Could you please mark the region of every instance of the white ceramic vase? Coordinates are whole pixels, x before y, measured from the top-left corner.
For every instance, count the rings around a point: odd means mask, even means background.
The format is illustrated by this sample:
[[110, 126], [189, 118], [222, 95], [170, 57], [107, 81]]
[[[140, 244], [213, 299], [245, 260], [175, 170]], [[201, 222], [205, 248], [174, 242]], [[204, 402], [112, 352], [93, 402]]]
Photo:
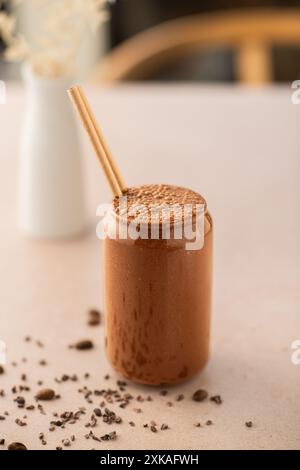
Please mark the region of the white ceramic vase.
[[83, 176], [80, 145], [77, 126], [70, 101], [67, 95], [67, 90], [71, 85], [71, 79], [48, 79], [35, 76], [29, 67], [25, 65], [23, 72], [27, 95], [27, 100], [21, 137], [20, 157], [19, 222], [21, 230], [27, 234], [39, 238], [56, 239], [76, 236], [86, 228], [86, 217]]

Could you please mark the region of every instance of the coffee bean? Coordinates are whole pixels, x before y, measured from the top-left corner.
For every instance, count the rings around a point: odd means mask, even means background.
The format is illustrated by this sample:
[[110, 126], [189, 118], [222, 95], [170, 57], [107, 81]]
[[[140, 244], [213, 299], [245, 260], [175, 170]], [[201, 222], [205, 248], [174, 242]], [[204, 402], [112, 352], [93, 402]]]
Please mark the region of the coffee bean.
[[102, 415], [101, 409], [100, 408], [96, 408], [95, 407], [94, 412], [97, 417], [101, 417]]
[[88, 313], [88, 325], [92, 326], [96, 326], [100, 324], [101, 322], [101, 315], [99, 311], [95, 309], [90, 309]]
[[20, 396], [19, 396], [14, 400], [18, 405], [23, 406], [25, 405], [25, 401], [24, 397]]
[[213, 424], [214, 423], [210, 420], [207, 420], [206, 423], [207, 426], [209, 426]]
[[208, 392], [206, 390], [200, 389], [196, 391], [195, 391], [192, 398], [193, 398], [193, 400], [197, 402], [201, 402], [205, 400], [208, 396]]
[[249, 421], [245, 422], [246, 427], [251, 428], [253, 425], [252, 421]]
[[50, 389], [41, 389], [36, 395], [36, 399], [38, 400], [47, 401], [51, 400], [55, 397], [55, 393], [54, 390]]
[[26, 446], [23, 444], [19, 442], [14, 442], [10, 444], [9, 443], [8, 450], [27, 450]]
[[93, 348], [94, 346], [92, 341], [90, 340], [82, 340], [80, 341], [79, 341], [74, 345], [77, 350], [88, 350]]
[[0, 439], [0, 445], [4, 445], [5, 443], [5, 439]]
[[0, 365], [0, 374], [3, 374], [4, 373], [4, 369], [2, 365]]

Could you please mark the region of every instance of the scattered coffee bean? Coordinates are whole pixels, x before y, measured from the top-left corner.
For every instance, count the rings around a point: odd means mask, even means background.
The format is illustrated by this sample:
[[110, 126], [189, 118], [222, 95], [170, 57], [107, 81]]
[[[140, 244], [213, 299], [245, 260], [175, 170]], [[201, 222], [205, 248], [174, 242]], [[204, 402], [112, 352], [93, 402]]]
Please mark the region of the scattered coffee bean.
[[151, 425], [150, 429], [153, 433], [157, 433], [157, 427], [156, 429], [155, 425]]
[[168, 390], [162, 390], [158, 393], [160, 393], [160, 395], [165, 396], [168, 394]]
[[1, 415], [0, 416], [0, 421], [4, 421], [6, 419], [5, 416]]
[[39, 361], [39, 365], [44, 366], [48, 365], [47, 364], [46, 360], [43, 359]]
[[116, 440], [117, 438], [117, 434], [114, 430], [113, 432], [106, 434], [102, 436], [101, 435], [101, 440], [105, 441]]
[[27, 450], [26, 446], [23, 444], [19, 442], [14, 442], [8, 445], [8, 450]]
[[26, 410], [34, 410], [35, 408], [35, 406], [33, 405], [28, 405], [26, 408]]
[[253, 422], [252, 421], [248, 421], [246, 422], [245, 423], [246, 427], [250, 428], [253, 427]]
[[207, 426], [213, 425], [213, 422], [211, 420], [207, 420], [206, 423]]
[[21, 380], [24, 381], [28, 380], [27, 379], [26, 373], [25, 375], [24, 372], [21, 376]]
[[0, 445], [5, 445], [5, 439], [0, 439]]
[[54, 390], [46, 388], [47, 389], [41, 389], [36, 395], [36, 399], [38, 400], [47, 401], [51, 400], [55, 397], [55, 393]]
[[93, 410], [95, 414], [97, 417], [101, 417], [102, 415], [101, 409], [100, 408], [96, 408]]
[[194, 425], [196, 427], [201, 427], [201, 423], [199, 422]]
[[20, 396], [19, 396], [15, 399], [14, 400], [20, 407], [24, 407], [25, 403], [25, 401], [24, 397]]
[[162, 424], [161, 427], [162, 432], [163, 430], [167, 430], [170, 429], [168, 425], [166, 424]]
[[117, 380], [117, 385], [120, 387], [126, 387], [128, 385], [126, 381], [121, 380]]
[[3, 374], [4, 372], [4, 368], [1, 364], [0, 366], [0, 374]]
[[183, 394], [179, 394], [176, 398], [176, 402], [177, 400], [178, 402], [183, 400], [184, 399], [184, 395]]
[[208, 392], [206, 390], [200, 389], [196, 391], [195, 391], [192, 398], [193, 398], [193, 400], [197, 402], [201, 402], [205, 400], [208, 396]]
[[82, 340], [75, 343], [73, 347], [74, 347], [78, 350], [88, 350], [93, 348], [94, 346], [92, 341], [90, 340]]
[[101, 315], [99, 311], [95, 309], [90, 309], [88, 313], [88, 325], [92, 326], [96, 326], [100, 324], [101, 322]]
[[65, 447], [67, 447], [71, 446], [71, 443], [69, 439], [63, 439], [62, 442]]
[[63, 450], [61, 446], [58, 446], [57, 445], [56, 450], [60, 451]]
[[130, 421], [129, 424], [130, 426], [135, 427], [135, 423], [132, 421]]
[[22, 427], [27, 425], [27, 424], [26, 422], [21, 420], [22, 419], [17, 418], [15, 421], [16, 424]]
[[210, 400], [218, 405], [222, 404], [223, 400], [222, 402], [222, 399], [220, 395], [216, 395], [211, 397], [210, 396]]

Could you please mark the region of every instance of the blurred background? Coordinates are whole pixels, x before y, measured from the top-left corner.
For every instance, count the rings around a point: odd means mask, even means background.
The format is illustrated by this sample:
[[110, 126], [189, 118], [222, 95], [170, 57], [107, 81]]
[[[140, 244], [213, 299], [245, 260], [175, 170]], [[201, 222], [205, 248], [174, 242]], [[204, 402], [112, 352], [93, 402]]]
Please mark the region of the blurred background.
[[[95, 35], [87, 36], [80, 53], [78, 70], [81, 77], [89, 75], [92, 68], [105, 55], [137, 35], [155, 27], [161, 49], [165, 47], [164, 56], [167, 60], [160, 61], [135, 75], [132, 71], [125, 77], [119, 69], [113, 78], [124, 79], [183, 81], [217, 81], [234, 82], [239, 79], [241, 74], [248, 76], [247, 71], [238, 71], [235, 62], [236, 53], [229, 37], [222, 33], [224, 26], [224, 19], [233, 21], [231, 30], [238, 26], [239, 19], [234, 20], [235, 9], [246, 13], [250, 10], [257, 14], [267, 8], [270, 12], [274, 9], [287, 12], [290, 8], [300, 8], [300, 0], [212, 0], [208, 1], [186, 0], [116, 0], [109, 3], [110, 16], [108, 20]], [[276, 82], [285, 82], [294, 80], [300, 77], [300, 39], [294, 41], [283, 38], [283, 33], [289, 34], [289, 25], [283, 18], [274, 29], [280, 32], [281, 40], [268, 45], [268, 57], [260, 47], [267, 45], [260, 41], [259, 47], [248, 47], [246, 58], [240, 60], [242, 64], [252, 62], [253, 68], [264, 69], [254, 72], [255, 77], [244, 81], [265, 81], [269, 79]], [[159, 30], [159, 26], [174, 19], [191, 18], [191, 14], [199, 20], [190, 27], [186, 24], [187, 35], [192, 34], [193, 29], [198, 30], [205, 29], [211, 15], [218, 15], [218, 19], [210, 29], [209, 40], [205, 37], [196, 39], [199, 47], [189, 47], [185, 44], [180, 46], [182, 50], [180, 54], [175, 54], [168, 44], [167, 31]], [[34, 36], [40, 20], [38, 8], [35, 15], [28, 14], [26, 0], [17, 9], [17, 19], [20, 30], [27, 36]], [[19, 66], [6, 63], [2, 58], [0, 65], [0, 78], [5, 79], [9, 78], [17, 80], [20, 76]], [[144, 53], [148, 58], [151, 53], [151, 39], [140, 36], [140, 48], [145, 42]], [[123, 50], [123, 55], [118, 57], [118, 62], [131, 62], [130, 50]], [[0, 7], [4, 11], [14, 9], [13, 0]], [[178, 35], [177, 41], [183, 40], [180, 28], [171, 32]], [[115, 70], [115, 64], [110, 61], [110, 67]], [[1, 53], [6, 49], [1, 43]], [[221, 39], [216, 39], [221, 33]], [[230, 27], [228, 32], [230, 37]], [[239, 68], [243, 67], [240, 63]]]

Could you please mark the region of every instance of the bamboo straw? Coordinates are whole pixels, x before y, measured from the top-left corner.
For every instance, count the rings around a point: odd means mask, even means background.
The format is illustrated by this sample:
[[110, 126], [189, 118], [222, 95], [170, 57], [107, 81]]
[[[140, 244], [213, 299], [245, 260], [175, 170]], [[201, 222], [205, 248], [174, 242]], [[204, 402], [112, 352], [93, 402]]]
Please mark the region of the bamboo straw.
[[101, 165], [112, 192], [114, 196], [119, 196], [123, 193], [125, 186], [115, 164], [113, 159], [103, 138], [103, 135], [98, 126], [95, 118], [92, 113], [91, 109], [83, 92], [78, 86], [74, 86], [67, 91], [74, 104], [78, 112], [82, 122], [88, 134], [98, 159]]
[[97, 122], [92, 110], [84, 93], [81, 87], [77, 86], [78, 90], [83, 102], [84, 102], [86, 108], [93, 123], [94, 127], [101, 142], [112, 170], [119, 185], [123, 192], [125, 188], [125, 184], [123, 179], [118, 169], [114, 160], [102, 131]]

